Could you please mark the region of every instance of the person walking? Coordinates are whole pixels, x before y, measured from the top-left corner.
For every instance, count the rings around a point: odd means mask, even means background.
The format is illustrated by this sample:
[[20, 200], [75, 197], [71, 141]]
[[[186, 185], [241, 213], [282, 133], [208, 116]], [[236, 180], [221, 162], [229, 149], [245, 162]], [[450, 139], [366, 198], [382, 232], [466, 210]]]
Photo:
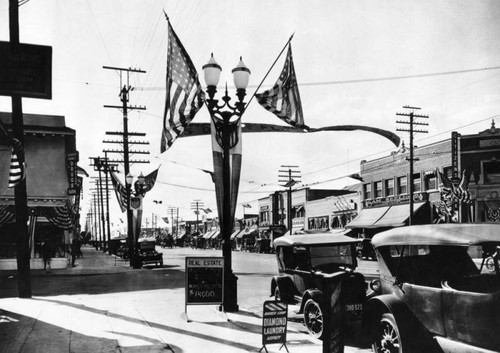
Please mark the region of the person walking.
[[44, 269], [47, 273], [51, 273], [51, 261], [53, 248], [52, 243], [52, 242], [49, 236], [42, 242], [41, 246], [41, 250], [44, 263]]

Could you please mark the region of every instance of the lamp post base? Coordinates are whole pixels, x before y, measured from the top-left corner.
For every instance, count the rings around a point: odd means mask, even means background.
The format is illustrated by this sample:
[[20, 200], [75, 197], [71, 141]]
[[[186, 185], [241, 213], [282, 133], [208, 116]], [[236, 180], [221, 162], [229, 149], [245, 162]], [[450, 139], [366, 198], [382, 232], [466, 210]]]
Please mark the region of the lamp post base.
[[220, 308], [221, 311], [228, 312], [239, 312], [239, 307], [237, 303], [237, 283], [238, 277], [231, 271], [225, 280], [224, 297], [224, 301]]

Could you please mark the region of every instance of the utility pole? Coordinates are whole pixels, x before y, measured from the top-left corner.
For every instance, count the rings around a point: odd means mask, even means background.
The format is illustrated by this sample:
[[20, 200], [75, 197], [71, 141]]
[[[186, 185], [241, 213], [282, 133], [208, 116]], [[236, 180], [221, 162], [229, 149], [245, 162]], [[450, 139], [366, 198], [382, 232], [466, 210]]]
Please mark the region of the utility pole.
[[414, 128], [415, 125], [420, 126], [428, 126], [428, 123], [424, 122], [415, 121], [416, 118], [423, 118], [427, 119], [430, 118], [426, 115], [417, 114], [413, 111], [422, 109], [420, 108], [406, 105], [402, 107], [411, 111], [408, 113], [395, 113], [399, 116], [404, 116], [409, 118], [409, 120], [397, 120], [396, 122], [401, 124], [405, 124], [409, 125], [409, 128], [397, 128], [397, 131], [402, 131], [409, 132], [410, 144], [410, 153], [407, 159], [410, 163], [409, 182], [409, 225], [413, 224], [414, 201], [413, 197], [414, 189], [414, 162], [419, 160], [418, 158], [414, 158], [414, 146], [413, 142], [415, 133], [428, 133], [428, 131]]
[[[130, 73], [146, 73], [146, 71], [140, 70], [138, 69], [103, 66], [104, 69], [107, 69], [119, 71], [120, 77], [120, 97], [122, 104], [121, 106], [104, 105], [104, 107], [121, 109], [123, 114], [123, 132], [112, 133], [115, 135], [123, 135], [123, 158], [125, 176], [129, 175], [130, 171], [129, 150], [129, 136], [145, 136], [145, 134], [133, 133], [129, 133], [128, 128], [128, 110], [144, 110], [147, 108], [140, 106], [129, 106], [128, 104], [130, 91], [133, 89], [130, 85]], [[136, 253], [135, 248], [135, 242], [133, 231], [133, 216], [131, 206], [131, 189], [129, 185], [127, 185], [127, 217], [128, 239], [130, 255], [130, 266], [134, 268], [140, 268], [141, 266], [137, 263], [135, 256]], [[125, 71], [127, 84], [123, 85], [122, 80], [122, 75]]]
[[199, 232], [199, 209], [203, 207], [203, 203], [201, 200], [197, 199], [198, 200], [193, 200], [191, 203], [191, 208], [194, 212], [196, 215], [196, 231]]
[[[18, 288], [18, 294], [20, 298], [31, 298], [32, 294], [31, 283], [30, 260], [30, 252], [28, 228], [27, 224], [28, 220], [27, 192], [26, 185], [26, 178], [18, 182], [14, 189], [16, 221], [16, 252], [17, 266]], [[20, 142], [24, 149], [24, 129], [22, 105], [22, 96], [19, 94], [11, 94], [12, 114], [12, 136]], [[20, 44], [19, 31], [19, 9], [18, 0], [9, 0], [9, 22], [10, 44], [13, 49], [17, 48]], [[24, 151], [18, 157], [22, 164], [25, 160]]]
[[287, 227], [291, 236], [292, 230], [292, 187], [299, 182], [301, 177], [299, 169], [297, 171], [298, 166], [281, 165], [281, 168], [288, 168], [286, 169], [279, 169], [279, 183], [286, 183], [280, 186], [287, 187]]

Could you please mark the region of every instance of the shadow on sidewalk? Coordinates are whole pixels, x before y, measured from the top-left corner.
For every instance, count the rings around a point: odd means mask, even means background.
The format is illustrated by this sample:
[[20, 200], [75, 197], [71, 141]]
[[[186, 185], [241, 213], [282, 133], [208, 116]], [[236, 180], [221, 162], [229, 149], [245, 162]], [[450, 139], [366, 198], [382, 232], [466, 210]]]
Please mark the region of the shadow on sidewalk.
[[[211, 341], [223, 345], [249, 351], [252, 351], [259, 347], [252, 346], [232, 340], [220, 338], [213, 335], [188, 330], [177, 327], [169, 326], [164, 324], [146, 321], [116, 313], [113, 313], [107, 310], [102, 310], [59, 300], [38, 298], [33, 298], [33, 300], [38, 300], [44, 302], [48, 302], [90, 312], [95, 314], [104, 315], [108, 317], [154, 328], [159, 330], [166, 331], [189, 337], [194, 337], [208, 341]], [[234, 324], [231, 328], [228, 324], [228, 328], [241, 329]], [[176, 353], [181, 351], [174, 350]]]
[[139, 335], [119, 332], [113, 332], [109, 334], [120, 336], [128, 336], [151, 343], [149, 345], [129, 347], [121, 347], [116, 340], [103, 337], [97, 337], [80, 333], [47, 323], [40, 320], [0, 309], [0, 352], [21, 352], [25, 353], [38, 352], [49, 352], [53, 353], [64, 352], [114, 352], [118, 353], [145, 352], [168, 352], [183, 353], [182, 349], [151, 338]]
[[[31, 278], [32, 296], [38, 296], [71, 295], [76, 294], [101, 294], [151, 290], [184, 288], [184, 284], [185, 272], [178, 269], [166, 268], [153, 271], [147, 270], [140, 270], [121, 273], [113, 273], [77, 275], [55, 275], [33, 276]], [[0, 276], [0, 298], [18, 297], [18, 282], [16, 276]]]

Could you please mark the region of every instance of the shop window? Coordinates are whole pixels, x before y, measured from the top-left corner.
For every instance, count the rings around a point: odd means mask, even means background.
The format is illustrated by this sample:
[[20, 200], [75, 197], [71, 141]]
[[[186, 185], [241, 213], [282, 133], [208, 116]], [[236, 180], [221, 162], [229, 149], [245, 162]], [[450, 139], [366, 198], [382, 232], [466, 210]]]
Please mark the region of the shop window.
[[436, 173], [434, 172], [427, 172], [425, 173], [424, 182], [424, 187], [426, 191], [429, 190], [436, 190], [437, 188], [437, 182]]
[[371, 184], [364, 184], [364, 198], [367, 199], [371, 199], [372, 197], [372, 189]]
[[380, 181], [374, 183], [374, 194], [375, 198], [381, 198], [383, 196], [382, 189], [382, 182]]
[[385, 195], [388, 196], [393, 196], [394, 194], [394, 179], [388, 179], [386, 180], [385, 181]]
[[260, 218], [261, 222], [268, 222], [269, 220], [269, 212], [267, 211], [263, 212], [260, 212]]
[[397, 178], [397, 185], [398, 195], [405, 194], [407, 193], [407, 178], [406, 176], [402, 176]]
[[452, 180], [453, 174], [453, 168], [450, 166], [448, 167], [443, 168], [443, 173], [448, 179]]
[[500, 184], [500, 161], [492, 160], [494, 161], [488, 161], [483, 162], [484, 184]]
[[417, 173], [413, 174], [413, 191], [416, 192], [420, 192], [421, 190], [421, 178], [420, 173]]

